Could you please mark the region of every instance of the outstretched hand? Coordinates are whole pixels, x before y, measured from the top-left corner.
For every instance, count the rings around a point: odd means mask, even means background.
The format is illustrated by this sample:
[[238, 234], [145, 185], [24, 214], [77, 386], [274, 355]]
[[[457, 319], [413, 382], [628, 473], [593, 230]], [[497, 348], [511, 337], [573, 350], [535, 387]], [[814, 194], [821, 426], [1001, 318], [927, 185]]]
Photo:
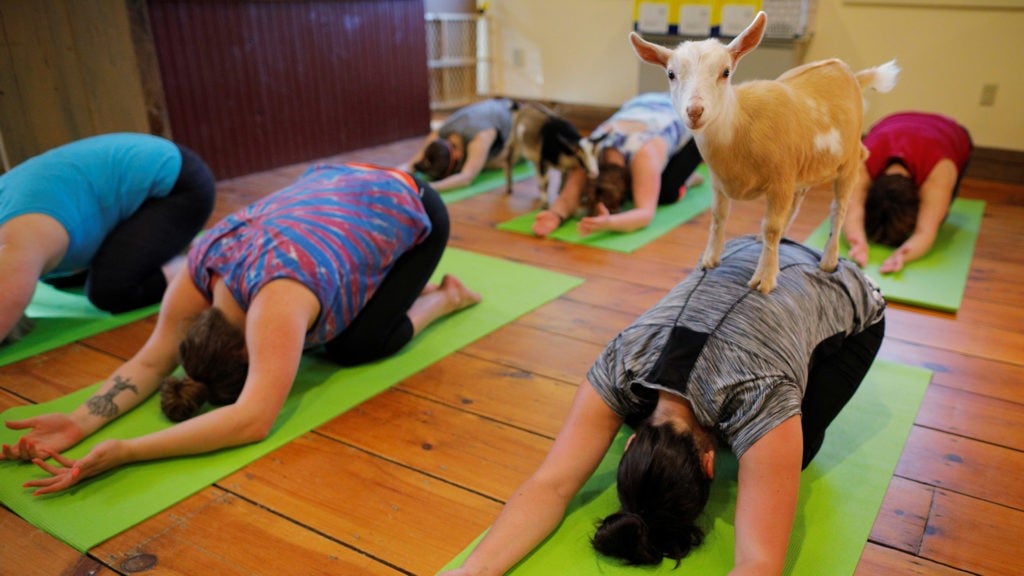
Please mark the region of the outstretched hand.
[[80, 481], [99, 474], [120, 465], [122, 461], [120, 440], [104, 440], [98, 444], [85, 456], [77, 460], [67, 458], [58, 453], [48, 452], [47, 456], [53, 459], [58, 465], [54, 465], [47, 462], [42, 458], [34, 458], [32, 462], [51, 476], [49, 477], [28, 481], [22, 485], [26, 488], [36, 488], [32, 495], [37, 496], [61, 491], [71, 487]]
[[883, 275], [900, 271], [904, 267], [906, 258], [905, 258], [907, 250], [902, 247], [896, 250], [884, 261], [880, 267], [880, 271]]
[[580, 220], [577, 227], [577, 231], [581, 237], [597, 232], [608, 229], [611, 223], [611, 214], [607, 207], [601, 201], [597, 205], [597, 214], [594, 216], [585, 217]]
[[558, 229], [563, 222], [563, 218], [552, 210], [543, 210], [536, 215], [532, 228], [534, 235], [545, 237]]
[[66, 414], [47, 414], [39, 416], [20, 420], [7, 421], [6, 426], [12, 430], [29, 430], [17, 443], [0, 445], [0, 460], [21, 460], [26, 462], [41, 458], [45, 458], [54, 453], [60, 453], [75, 445], [84, 437], [84, 433], [78, 425]]

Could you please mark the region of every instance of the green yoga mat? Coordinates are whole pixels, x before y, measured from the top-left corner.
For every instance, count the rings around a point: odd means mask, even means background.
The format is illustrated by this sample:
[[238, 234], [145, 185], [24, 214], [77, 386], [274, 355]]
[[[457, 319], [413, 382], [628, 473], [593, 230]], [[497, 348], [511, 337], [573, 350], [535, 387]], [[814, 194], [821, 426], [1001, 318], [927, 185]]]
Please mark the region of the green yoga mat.
[[[881, 264], [895, 249], [885, 246], [871, 244], [869, 250], [869, 261], [864, 271], [878, 282], [887, 300], [953, 313], [959, 309], [969, 273], [974, 250], [985, 208], [985, 201], [957, 198], [951, 206], [948, 217], [941, 227], [931, 250], [923, 258], [907, 263], [902, 271], [890, 274], [880, 274], [879, 269]], [[805, 241], [808, 246], [823, 248], [828, 238], [830, 222], [826, 219]], [[840, 240], [840, 255], [848, 254], [849, 246], [844, 237]]]
[[155, 313], [160, 306], [155, 305], [129, 312], [113, 315], [95, 308], [80, 290], [59, 290], [47, 284], [39, 282], [26, 313], [35, 323], [35, 328], [22, 339], [17, 342], [0, 347], [0, 367], [126, 324]]
[[[449, 248], [437, 270], [453, 274], [484, 297], [482, 303], [445, 318], [428, 328], [394, 357], [373, 364], [343, 369], [310, 353], [305, 356], [292, 391], [269, 437], [262, 442], [202, 455], [147, 462], [124, 467], [82, 483], [66, 493], [35, 497], [20, 485], [27, 480], [46, 475], [32, 464], [0, 461], [0, 501], [30, 523], [50, 533], [82, 552], [181, 500], [466, 345], [582, 283], [581, 279], [507, 261]], [[81, 456], [93, 445], [106, 438], [137, 436], [170, 425], [160, 412], [157, 394], [144, 404], [114, 422], [66, 454], [73, 459]], [[17, 419], [44, 413], [69, 411], [78, 406], [94, 391], [95, 386], [44, 404], [13, 408], [0, 415], [0, 420]], [[0, 426], [0, 442], [15, 442], [20, 435]]]
[[[854, 397], [827, 432], [823, 448], [802, 475], [799, 501], [784, 574], [807, 576], [853, 574], [931, 376], [929, 370], [878, 360]], [[734, 557], [734, 525], [737, 461], [730, 453], [718, 455], [711, 496], [702, 519], [707, 535], [705, 541], [675, 568], [675, 561], [666, 560], [659, 566], [648, 568], [629, 567], [595, 553], [589, 543], [598, 521], [619, 508], [615, 485], [616, 468], [629, 433], [622, 430], [605, 459], [570, 504], [566, 517], [555, 532], [508, 573], [516, 576], [557, 574], [563, 576], [665, 574], [724, 575], [732, 568]], [[458, 567], [476, 544], [475, 542], [445, 568]]]
[[[443, 191], [439, 193], [444, 203], [450, 204], [486, 192], [504, 188], [506, 184], [504, 169], [485, 169], [476, 177], [472, 183], [464, 187]], [[522, 160], [513, 167], [512, 177], [515, 183], [533, 175], [535, 170], [528, 161]]]
[[[605, 231], [581, 237], [577, 232], [578, 217], [568, 219], [548, 237], [565, 242], [625, 253], [631, 253], [710, 208], [712, 197], [712, 192], [706, 166], [702, 165], [696, 170], [703, 175], [705, 180], [702, 184], [687, 189], [685, 196], [674, 204], [659, 206], [651, 223], [645, 228], [627, 233]], [[535, 217], [539, 209], [499, 224], [499, 229], [533, 236], [532, 227]]]

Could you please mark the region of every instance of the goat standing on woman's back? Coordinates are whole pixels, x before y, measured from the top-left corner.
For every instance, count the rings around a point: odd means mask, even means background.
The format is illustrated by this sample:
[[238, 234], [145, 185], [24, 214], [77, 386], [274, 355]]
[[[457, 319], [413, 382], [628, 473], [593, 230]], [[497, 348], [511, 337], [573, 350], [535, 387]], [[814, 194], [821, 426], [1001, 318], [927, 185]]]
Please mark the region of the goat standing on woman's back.
[[674, 51], [645, 41], [634, 32], [629, 36], [635, 51], [643, 61], [665, 67], [675, 108], [694, 135], [698, 148], [709, 169], [713, 191], [712, 220], [708, 243], [699, 264], [704, 269], [718, 266], [724, 241], [724, 225], [732, 200], [752, 200], [762, 195], [766, 196], [766, 212], [762, 224], [762, 253], [749, 286], [767, 294], [774, 288], [778, 267], [778, 245], [809, 187], [833, 180], [834, 196], [830, 211], [831, 233], [819, 266], [829, 272], [837, 267], [839, 235], [857, 172], [868, 152], [861, 143], [863, 116], [863, 89], [869, 86], [883, 93], [894, 87], [899, 70], [894, 61], [855, 73], [838, 58], [814, 62], [789, 70], [774, 80], [756, 80], [733, 86], [730, 79], [741, 57], [758, 46], [765, 32], [766, 14], [761, 11], [744, 31], [727, 45], [713, 39], [683, 42]]

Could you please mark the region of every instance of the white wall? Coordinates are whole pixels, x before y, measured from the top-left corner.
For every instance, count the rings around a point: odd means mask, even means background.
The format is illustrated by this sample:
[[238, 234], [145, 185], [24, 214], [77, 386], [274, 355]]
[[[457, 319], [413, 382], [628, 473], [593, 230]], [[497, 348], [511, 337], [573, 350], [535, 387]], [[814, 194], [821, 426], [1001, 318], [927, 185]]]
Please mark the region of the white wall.
[[[806, 57], [812, 60], [835, 56], [841, 57], [856, 68], [871, 66], [895, 57], [903, 69], [899, 83], [893, 93], [869, 96], [870, 105], [865, 120], [872, 121], [888, 113], [909, 108], [944, 113], [955, 118], [968, 128], [978, 146], [1024, 151], [1024, 10], [888, 7], [849, 4], [838, 0], [820, 0], [817, 32]], [[994, 106], [980, 107], [982, 85], [994, 82], [998, 87]]]
[[629, 0], [492, 0], [487, 11], [491, 33], [492, 91], [497, 94], [526, 98], [546, 99], [585, 104], [616, 106], [636, 94], [637, 69], [640, 63], [634, 54], [627, 39], [632, 27], [633, 2]]
[[[872, 66], [896, 57], [904, 71], [896, 90], [886, 95], [869, 94], [868, 124], [887, 113], [907, 109], [934, 111], [955, 117], [970, 130], [978, 146], [1024, 151], [1024, 10], [900, 7], [847, 3], [843, 0], [819, 0], [815, 34], [806, 52], [807, 61], [838, 56], [857, 68]], [[585, 104], [616, 106], [636, 93], [641, 64], [626, 41], [632, 26], [633, 0], [491, 0], [488, 4], [493, 64], [492, 91], [498, 94]], [[994, 106], [979, 106], [982, 86], [988, 82], [999, 85]]]

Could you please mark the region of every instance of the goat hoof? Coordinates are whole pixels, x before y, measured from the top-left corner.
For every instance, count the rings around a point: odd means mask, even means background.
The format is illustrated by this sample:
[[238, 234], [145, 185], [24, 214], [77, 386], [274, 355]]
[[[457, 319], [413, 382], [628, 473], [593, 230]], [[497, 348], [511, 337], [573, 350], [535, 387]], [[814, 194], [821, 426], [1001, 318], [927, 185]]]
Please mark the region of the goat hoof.
[[748, 283], [748, 287], [759, 291], [764, 294], [769, 294], [773, 289], [775, 285], [775, 281], [774, 278], [763, 278], [759, 275], [755, 274]]
[[699, 265], [700, 269], [712, 269], [717, 267], [720, 263], [718, 259], [702, 258]]

